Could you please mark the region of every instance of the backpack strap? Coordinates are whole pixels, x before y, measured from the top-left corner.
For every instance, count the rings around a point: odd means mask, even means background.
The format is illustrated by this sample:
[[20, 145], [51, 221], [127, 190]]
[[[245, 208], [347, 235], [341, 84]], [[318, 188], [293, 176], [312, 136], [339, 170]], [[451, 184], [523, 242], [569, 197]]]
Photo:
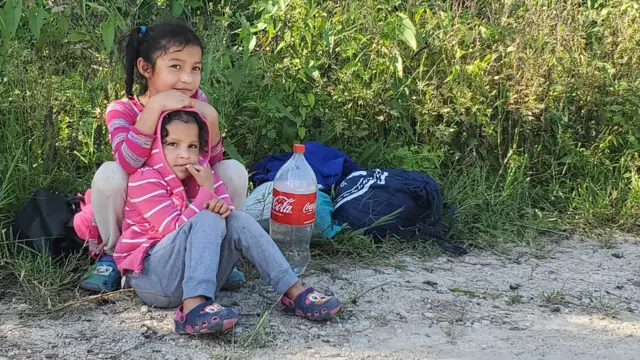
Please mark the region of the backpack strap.
[[443, 214], [447, 214], [441, 220], [443, 226], [437, 232], [428, 225], [424, 223], [419, 224], [418, 227], [420, 231], [433, 237], [435, 243], [444, 251], [459, 256], [467, 255], [468, 251], [464, 247], [451, 243], [450, 241], [453, 237], [453, 231], [455, 224], [455, 218], [456, 208], [451, 204], [447, 203], [443, 203]]
[[449, 239], [452, 235], [455, 224], [455, 215], [456, 211], [455, 206], [449, 203], [443, 203], [443, 212], [448, 214], [447, 219], [443, 221], [444, 225], [443, 233], [442, 237], [445, 239]]

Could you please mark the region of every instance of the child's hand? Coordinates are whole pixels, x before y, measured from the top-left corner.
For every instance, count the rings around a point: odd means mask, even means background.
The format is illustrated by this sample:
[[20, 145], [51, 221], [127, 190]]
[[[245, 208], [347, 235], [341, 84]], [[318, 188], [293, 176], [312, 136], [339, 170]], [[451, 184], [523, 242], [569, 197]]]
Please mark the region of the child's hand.
[[191, 175], [195, 178], [196, 182], [201, 186], [206, 188], [213, 192], [214, 190], [213, 176], [212, 172], [210, 168], [198, 165], [187, 165], [187, 169]]
[[223, 218], [224, 218], [228, 217], [231, 212], [231, 210], [229, 206], [222, 200], [218, 198], [215, 199], [208, 202], [203, 206], [210, 211], [218, 214]]
[[215, 108], [209, 104], [205, 102], [195, 99], [191, 99], [191, 106], [197, 110], [205, 119], [208, 122], [210, 131], [210, 138], [211, 144], [209, 145], [216, 144], [220, 140], [219, 123], [218, 114]]
[[188, 96], [176, 90], [169, 90], [158, 94], [150, 98], [147, 106], [154, 106], [159, 108], [161, 112], [168, 111], [177, 110], [188, 107], [192, 106], [192, 99]]
[[212, 126], [218, 127], [218, 116], [217, 112], [214, 107], [207, 103], [200, 100], [191, 98], [191, 107], [195, 108], [199, 112], [206, 118], [207, 122]]

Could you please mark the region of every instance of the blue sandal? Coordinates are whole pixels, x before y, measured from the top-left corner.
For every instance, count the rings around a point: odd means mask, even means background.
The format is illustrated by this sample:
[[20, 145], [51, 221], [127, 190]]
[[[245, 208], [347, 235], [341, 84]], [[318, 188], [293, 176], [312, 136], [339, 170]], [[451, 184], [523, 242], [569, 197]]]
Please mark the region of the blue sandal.
[[80, 288], [96, 293], [116, 291], [120, 288], [120, 283], [121, 277], [114, 260], [112, 256], [105, 254], [100, 257], [96, 263], [93, 272], [84, 280], [80, 284]]
[[200, 304], [191, 310], [186, 314], [183, 313], [183, 304], [176, 311], [174, 319], [175, 327], [175, 332], [182, 334], [191, 334], [210, 333], [228, 330], [234, 327], [238, 320], [238, 315], [236, 311], [230, 308], [225, 308], [212, 300], [208, 300]]
[[231, 291], [239, 289], [243, 284], [245, 280], [244, 274], [236, 267], [234, 267], [231, 273], [226, 280], [222, 287], [222, 290]]
[[340, 311], [341, 307], [340, 301], [335, 297], [325, 295], [309, 286], [293, 300], [284, 295], [281, 298], [281, 303], [284, 307], [283, 312], [316, 321], [326, 320], [332, 318]]

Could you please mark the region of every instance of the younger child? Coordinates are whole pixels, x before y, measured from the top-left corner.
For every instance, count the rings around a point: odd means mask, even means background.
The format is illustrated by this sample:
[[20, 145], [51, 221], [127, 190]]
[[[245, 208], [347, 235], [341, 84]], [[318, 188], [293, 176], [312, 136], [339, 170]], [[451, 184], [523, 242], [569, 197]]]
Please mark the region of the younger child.
[[208, 124], [194, 108], [166, 112], [161, 115], [151, 153], [144, 166], [129, 177], [122, 235], [118, 241], [113, 255], [118, 267], [144, 303], [156, 307], [178, 307], [175, 316], [175, 331], [179, 333], [205, 333], [226, 330], [236, 325], [238, 314], [233, 309], [225, 308], [215, 302], [215, 297], [237, 261], [244, 255], [256, 265], [262, 277], [279, 293], [286, 312], [313, 320], [323, 320], [333, 317], [341, 308], [337, 298], [324, 295], [312, 288], [304, 288], [271, 238], [251, 216], [235, 209], [223, 183], [207, 164], [210, 154]]

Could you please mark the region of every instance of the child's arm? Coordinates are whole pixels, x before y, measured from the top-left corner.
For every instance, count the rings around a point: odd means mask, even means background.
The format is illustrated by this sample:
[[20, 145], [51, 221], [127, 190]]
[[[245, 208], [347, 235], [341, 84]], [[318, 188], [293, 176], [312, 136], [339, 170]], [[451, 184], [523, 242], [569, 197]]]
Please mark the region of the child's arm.
[[214, 180], [218, 186], [215, 187], [214, 191], [217, 198], [223, 200], [229, 207], [232, 211], [236, 210], [234, 206], [231, 198], [229, 194], [228, 193], [226, 186], [220, 178], [216, 173], [212, 171], [213, 177], [214, 175]]
[[137, 172], [130, 177], [127, 196], [129, 201], [139, 212], [144, 218], [148, 220], [159, 233], [164, 236], [179, 228], [192, 217], [205, 208], [205, 203], [216, 198], [215, 192], [205, 187], [200, 187], [199, 191], [195, 199], [182, 211], [170, 198], [166, 183], [159, 173], [153, 170], [148, 170]]
[[220, 178], [212, 171], [212, 175], [217, 185], [214, 190], [216, 198], [205, 203], [205, 208], [211, 211], [220, 215], [225, 219], [231, 212], [237, 210], [233, 205], [232, 200], [224, 184]]
[[115, 161], [129, 174], [133, 174], [136, 170], [140, 169], [149, 156], [156, 131], [159, 118], [163, 111], [178, 109], [190, 106], [192, 99], [176, 90], [170, 90], [151, 97], [139, 117], [131, 105], [123, 101], [117, 101], [110, 104], [106, 112], [106, 120]]
[[193, 101], [193, 107], [195, 108], [205, 117], [209, 124], [210, 134], [210, 139], [211, 155], [209, 162], [212, 166], [223, 159], [222, 139], [219, 127], [219, 119], [218, 114], [215, 108], [208, 104], [208, 99], [202, 90], [198, 89], [196, 96], [196, 101]]
[[105, 116], [112, 148], [112, 152], [115, 160], [128, 174], [132, 174], [139, 169], [150, 155], [152, 143], [155, 137], [152, 132], [151, 136], [141, 131], [134, 126], [136, 119], [135, 114], [128, 104], [122, 101], [117, 101], [110, 104], [107, 109]]

